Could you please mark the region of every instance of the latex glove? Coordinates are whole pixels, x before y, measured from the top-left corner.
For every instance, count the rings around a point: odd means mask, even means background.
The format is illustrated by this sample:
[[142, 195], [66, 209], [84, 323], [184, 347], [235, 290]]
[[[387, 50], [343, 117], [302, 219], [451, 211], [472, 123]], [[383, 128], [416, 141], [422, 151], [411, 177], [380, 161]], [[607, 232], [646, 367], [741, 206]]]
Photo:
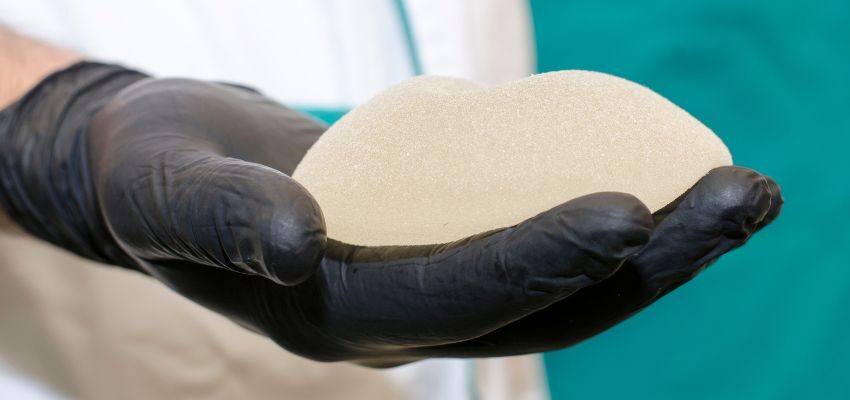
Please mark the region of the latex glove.
[[267, 336], [289, 350], [316, 360], [349, 360], [375, 366], [387, 366], [433, 356], [491, 356], [548, 350], [575, 343], [619, 322], [690, 277], [721, 254], [745, 242], [749, 235], [775, 217], [782, 201], [773, 181], [752, 171], [734, 167], [715, 170], [678, 201], [653, 217], [638, 199], [623, 193], [598, 193], [569, 201], [522, 223], [447, 244], [386, 247], [353, 246], [326, 238], [320, 208], [304, 189], [288, 177], [309, 147], [325, 131], [322, 125], [245, 88], [187, 80], [157, 80], [116, 66], [82, 63], [50, 77], [0, 116], [0, 144], [3, 158], [0, 203], [18, 224], [40, 237], [83, 256], [145, 272], [189, 298]]

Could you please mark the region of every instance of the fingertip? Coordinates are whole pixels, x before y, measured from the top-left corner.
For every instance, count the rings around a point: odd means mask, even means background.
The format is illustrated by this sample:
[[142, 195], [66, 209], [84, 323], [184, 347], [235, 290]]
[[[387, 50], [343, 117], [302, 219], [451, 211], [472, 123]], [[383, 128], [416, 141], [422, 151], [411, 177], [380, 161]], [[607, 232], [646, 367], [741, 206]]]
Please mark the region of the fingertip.
[[278, 171], [261, 165], [234, 160], [226, 160], [216, 171], [217, 178], [202, 195], [206, 203], [212, 206], [208, 212], [202, 213], [199, 219], [204, 222], [211, 217], [216, 222], [214, 232], [204, 242], [207, 253], [212, 255], [213, 263], [238, 271], [259, 275], [281, 285], [295, 285], [307, 279], [317, 268], [324, 254], [326, 239], [325, 224], [320, 207], [306, 190], [290, 177]]
[[733, 166], [714, 169], [699, 182], [693, 192], [688, 196], [691, 203], [700, 202], [699, 210], [705, 215], [710, 216], [724, 222], [719, 226], [723, 234], [729, 237], [746, 237], [753, 233], [762, 223], [771, 209], [773, 197], [770, 188], [770, 184], [766, 177], [751, 169]]
[[643, 202], [631, 194], [615, 192], [601, 192], [584, 196], [573, 200], [565, 204], [565, 210], [582, 230], [582, 245], [588, 250], [600, 256], [621, 259], [632, 255], [639, 251], [649, 241], [654, 226], [654, 222], [650, 211]]
[[760, 229], [769, 224], [778, 217], [784, 204], [784, 199], [781, 192], [781, 189], [775, 180], [768, 176], [764, 176], [767, 182], [771, 200], [770, 208], [757, 228]]
[[281, 198], [270, 218], [266, 223], [269, 230], [263, 239], [264, 259], [269, 278], [283, 285], [295, 285], [304, 281], [315, 271], [324, 255], [327, 238], [324, 220], [320, 207], [308, 192], [294, 181], [290, 181], [284, 189]]

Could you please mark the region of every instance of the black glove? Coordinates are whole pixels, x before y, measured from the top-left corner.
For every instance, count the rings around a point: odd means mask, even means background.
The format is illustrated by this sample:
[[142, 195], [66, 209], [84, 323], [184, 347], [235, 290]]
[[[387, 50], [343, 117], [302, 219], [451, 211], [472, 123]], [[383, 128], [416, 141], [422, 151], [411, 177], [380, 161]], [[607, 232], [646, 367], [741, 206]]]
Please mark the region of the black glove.
[[151, 79], [140, 73], [111, 65], [81, 63], [51, 76], [0, 115], [0, 149], [2, 156], [0, 204], [17, 223], [35, 235], [85, 257], [146, 272], [191, 299], [269, 337], [290, 351], [318, 360], [348, 360], [375, 366], [386, 366], [434, 356], [496, 356], [556, 349], [581, 341], [621, 321], [690, 278], [722, 254], [744, 243], [750, 235], [776, 217], [782, 202], [775, 182], [753, 171], [736, 167], [717, 168], [671, 205], [653, 215], [633, 195], [601, 192], [572, 200], [517, 225], [446, 244], [374, 247], [353, 246], [326, 238], [320, 209], [311, 196], [288, 176], [326, 127], [249, 89], [235, 86], [178, 79]]

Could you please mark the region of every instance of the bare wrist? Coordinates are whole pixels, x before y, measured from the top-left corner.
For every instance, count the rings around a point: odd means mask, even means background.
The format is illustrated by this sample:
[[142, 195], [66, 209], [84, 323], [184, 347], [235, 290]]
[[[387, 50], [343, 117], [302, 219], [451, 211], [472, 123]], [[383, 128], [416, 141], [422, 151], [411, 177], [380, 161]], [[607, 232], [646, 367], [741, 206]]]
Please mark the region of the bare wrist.
[[0, 26], [0, 109], [5, 108], [24, 94], [50, 73], [68, 66], [81, 59], [79, 54], [16, 34]]

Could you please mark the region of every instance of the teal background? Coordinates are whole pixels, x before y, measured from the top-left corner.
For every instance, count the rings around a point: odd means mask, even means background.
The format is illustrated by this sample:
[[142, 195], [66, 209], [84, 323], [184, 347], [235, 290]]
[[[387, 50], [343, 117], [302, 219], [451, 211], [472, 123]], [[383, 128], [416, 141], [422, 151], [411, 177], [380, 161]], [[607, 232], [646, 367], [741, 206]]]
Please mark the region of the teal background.
[[[645, 84], [681, 106], [714, 130], [730, 148], [736, 163], [772, 176], [781, 184], [786, 203], [781, 217], [743, 247], [727, 255], [694, 280], [631, 319], [578, 346], [545, 355], [550, 391], [554, 399], [850, 399], [850, 264], [844, 255], [850, 252], [850, 80], [850, 0], [819, 1], [599, 1], [531, 0], [539, 70], [586, 69], [607, 72]], [[304, 110], [330, 123], [346, 110]]]
[[633, 318], [578, 346], [545, 355], [553, 399], [850, 399], [850, 264], [845, 256], [850, 250], [850, 177], [850, 5], [850, 1], [579, 1], [531, 0], [540, 70], [581, 69], [604, 71], [642, 83], [664, 95], [712, 128], [729, 145], [736, 162], [777, 178], [787, 202], [780, 218], [741, 248], [727, 255], [697, 278]]

